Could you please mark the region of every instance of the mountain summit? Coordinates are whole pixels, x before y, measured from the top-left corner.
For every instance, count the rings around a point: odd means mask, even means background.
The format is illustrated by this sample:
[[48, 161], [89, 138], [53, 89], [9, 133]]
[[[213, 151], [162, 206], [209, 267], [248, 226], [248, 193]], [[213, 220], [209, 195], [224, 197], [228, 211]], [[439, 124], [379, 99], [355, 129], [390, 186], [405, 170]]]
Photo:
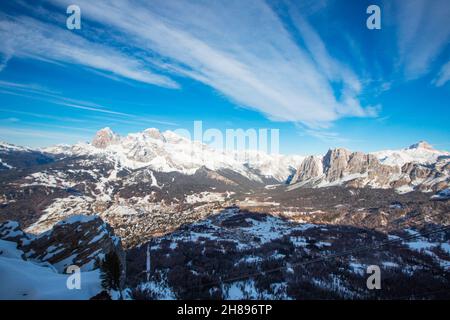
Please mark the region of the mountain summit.
[[93, 140], [92, 141], [92, 145], [98, 148], [104, 149], [112, 144], [116, 143], [120, 140], [120, 136], [113, 132], [109, 127], [105, 127], [97, 132]]
[[424, 141], [419, 141], [419, 142], [412, 145], [407, 148], [409, 149], [420, 149], [435, 150], [428, 142]]

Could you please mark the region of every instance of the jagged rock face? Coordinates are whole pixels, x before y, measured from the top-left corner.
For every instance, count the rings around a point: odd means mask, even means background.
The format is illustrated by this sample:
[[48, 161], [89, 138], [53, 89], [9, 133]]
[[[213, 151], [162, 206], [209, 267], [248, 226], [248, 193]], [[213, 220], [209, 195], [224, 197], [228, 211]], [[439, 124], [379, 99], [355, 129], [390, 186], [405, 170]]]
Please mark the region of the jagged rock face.
[[[367, 163], [367, 165], [365, 169], [368, 173], [368, 183], [373, 186], [382, 188], [391, 187], [390, 184], [395, 176], [400, 174], [400, 168], [391, 166], [383, 165], [374, 157], [370, 155], [366, 155], [372, 160]], [[362, 184], [364, 185], [365, 180]]]
[[346, 167], [350, 174], [357, 173], [362, 173], [366, 170], [368, 165], [371, 160], [374, 161], [369, 156], [364, 154], [364, 153], [359, 152], [355, 152], [350, 155], [348, 162], [348, 164]]
[[324, 171], [329, 181], [334, 181], [343, 177], [343, 174], [348, 164], [350, 153], [347, 149], [338, 148], [333, 150], [329, 150], [323, 159], [323, 165]]
[[92, 145], [98, 148], [103, 149], [119, 141], [119, 136], [113, 132], [110, 128], [105, 128], [100, 130], [96, 133], [96, 134], [92, 142]]
[[432, 169], [431, 169], [427, 167], [416, 165], [417, 164], [407, 163], [409, 164], [405, 164], [402, 168], [402, 172], [406, 174], [410, 177], [411, 181], [418, 179], [424, 179], [429, 177], [432, 173]]
[[322, 166], [321, 159], [318, 158], [314, 156], [308, 156], [301, 164], [299, 168], [297, 170], [292, 180], [293, 182], [298, 181], [303, 181], [316, 177], [320, 176], [323, 174], [323, 170]]
[[113, 252], [117, 254], [123, 268], [123, 277], [122, 282], [125, 282], [125, 273], [126, 267], [125, 254], [121, 244], [120, 238], [116, 237], [112, 228], [100, 218], [97, 216], [85, 216], [80, 215], [70, 217], [56, 224], [51, 230], [36, 236], [26, 234], [19, 227], [18, 223], [13, 221], [8, 221], [0, 224], [0, 239], [17, 242], [18, 246], [24, 253], [25, 258], [51, 264], [58, 272], [63, 273], [69, 265], [77, 265], [83, 271], [89, 271], [97, 268], [96, 261], [104, 258], [106, 254]]
[[[375, 155], [358, 152], [351, 152], [345, 149], [340, 148], [329, 150], [322, 159], [314, 157], [307, 157], [302, 163], [292, 181], [291, 184], [299, 183], [303, 186], [313, 187], [320, 186], [341, 185], [358, 188], [368, 186], [378, 188], [408, 188], [404, 190], [410, 190], [415, 189], [424, 191], [429, 190], [439, 190], [446, 187], [449, 181], [449, 171], [450, 163], [447, 157], [439, 158], [437, 162], [433, 164], [425, 164], [410, 162], [405, 164], [401, 167], [397, 165], [386, 165], [382, 164]], [[423, 148], [427, 147], [424, 143], [420, 143], [415, 146], [409, 148]]]

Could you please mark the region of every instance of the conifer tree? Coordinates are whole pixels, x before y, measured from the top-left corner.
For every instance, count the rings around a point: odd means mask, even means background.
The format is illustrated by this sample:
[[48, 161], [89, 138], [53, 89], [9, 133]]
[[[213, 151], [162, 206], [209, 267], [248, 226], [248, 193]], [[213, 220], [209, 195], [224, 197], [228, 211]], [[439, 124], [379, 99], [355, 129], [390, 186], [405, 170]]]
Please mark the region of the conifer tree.
[[111, 252], [106, 254], [104, 259], [100, 263], [101, 277], [102, 285], [105, 289], [112, 290], [116, 290], [120, 292], [121, 288], [121, 284], [120, 284], [122, 269], [120, 260], [116, 252]]

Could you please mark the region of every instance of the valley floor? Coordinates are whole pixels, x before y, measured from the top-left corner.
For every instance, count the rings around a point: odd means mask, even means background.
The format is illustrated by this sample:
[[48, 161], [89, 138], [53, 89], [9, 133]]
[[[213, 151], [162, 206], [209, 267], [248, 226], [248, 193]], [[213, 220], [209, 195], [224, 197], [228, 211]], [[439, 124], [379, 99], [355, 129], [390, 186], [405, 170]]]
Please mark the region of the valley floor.
[[[450, 286], [450, 228], [431, 224], [417, 223], [388, 234], [372, 230], [343, 225], [330, 225], [306, 223], [296, 223], [270, 215], [245, 211], [233, 206], [198, 223], [185, 226], [176, 231], [129, 250], [127, 254], [128, 280], [133, 290], [134, 297], [141, 299], [375, 299], [393, 299], [450, 298], [450, 290], [441, 290]], [[367, 267], [375, 265], [381, 269], [381, 290], [369, 290], [366, 284], [368, 276]], [[145, 263], [147, 246], [150, 250], [151, 264], [149, 271], [150, 281], [146, 281]]]

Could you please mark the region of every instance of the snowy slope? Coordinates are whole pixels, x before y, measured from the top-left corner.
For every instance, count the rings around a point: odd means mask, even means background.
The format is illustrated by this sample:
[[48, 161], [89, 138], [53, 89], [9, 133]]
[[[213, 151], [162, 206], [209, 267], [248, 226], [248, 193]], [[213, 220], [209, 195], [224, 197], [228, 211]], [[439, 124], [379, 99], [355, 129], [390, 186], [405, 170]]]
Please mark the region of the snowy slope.
[[78, 300], [89, 299], [102, 291], [100, 276], [99, 270], [85, 272], [81, 272], [81, 289], [68, 290], [66, 283], [69, 275], [58, 273], [52, 266], [27, 260], [22, 259], [23, 252], [16, 248], [16, 243], [8, 241], [0, 240], [0, 299], [7, 300], [25, 299], [36, 300], [46, 299], [59, 300]]
[[436, 162], [439, 157], [450, 157], [450, 153], [445, 151], [436, 150], [430, 145], [426, 142], [422, 141], [400, 150], [387, 150], [375, 152], [371, 153], [379, 159], [382, 164], [394, 166], [395, 165], [400, 166], [400, 167], [407, 163], [431, 164]]
[[204, 144], [184, 138], [171, 131], [162, 132], [154, 128], [147, 129], [142, 132], [129, 134], [122, 138], [107, 127], [98, 131], [92, 143], [79, 143], [71, 147], [64, 145], [44, 149], [45, 152], [55, 154], [94, 156], [102, 156], [115, 163], [121, 168], [136, 169], [146, 167], [162, 172], [178, 172], [189, 175], [193, 174], [202, 167], [212, 170], [230, 169], [254, 181], [261, 181], [260, 177], [248, 168], [259, 170], [264, 177], [272, 177], [281, 182], [290, 174], [290, 168], [295, 168], [303, 158], [299, 156], [270, 155], [262, 152], [252, 153], [251, 160], [248, 164], [248, 156], [235, 152], [227, 152], [214, 149]]
[[300, 166], [305, 157], [300, 155], [292, 155], [270, 154], [264, 152], [251, 150], [251, 151], [239, 152], [235, 153], [237, 158], [247, 165], [248, 167], [258, 171], [263, 176], [267, 178], [273, 178], [278, 181], [283, 182]]
[[5, 162], [0, 158], [0, 169], [4, 168], [9, 169], [13, 169], [14, 167]]
[[0, 152], [17, 151], [31, 151], [33, 150], [27, 147], [18, 146], [2, 141], [0, 141]]

